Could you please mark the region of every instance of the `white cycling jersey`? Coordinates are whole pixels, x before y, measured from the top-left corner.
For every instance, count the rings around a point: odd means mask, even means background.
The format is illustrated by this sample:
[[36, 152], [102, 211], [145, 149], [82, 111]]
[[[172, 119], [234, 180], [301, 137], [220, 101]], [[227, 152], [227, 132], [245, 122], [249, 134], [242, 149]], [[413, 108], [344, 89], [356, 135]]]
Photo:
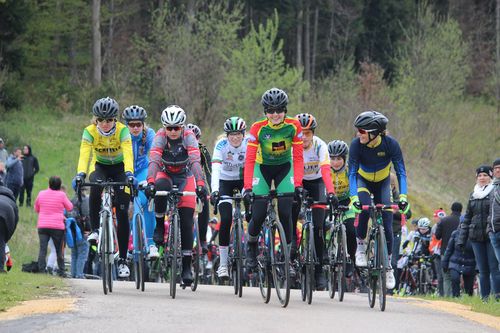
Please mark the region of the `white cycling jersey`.
[[212, 158], [212, 191], [219, 191], [219, 180], [243, 180], [243, 170], [245, 159], [248, 137], [243, 138], [242, 144], [238, 147], [234, 147], [228, 142], [227, 136], [217, 141]]
[[304, 166], [304, 173], [303, 180], [313, 180], [317, 179], [322, 178], [321, 169], [320, 169], [322, 165], [330, 165], [330, 162], [327, 145], [323, 140], [316, 136], [313, 136], [313, 141], [309, 148], [303, 150]]

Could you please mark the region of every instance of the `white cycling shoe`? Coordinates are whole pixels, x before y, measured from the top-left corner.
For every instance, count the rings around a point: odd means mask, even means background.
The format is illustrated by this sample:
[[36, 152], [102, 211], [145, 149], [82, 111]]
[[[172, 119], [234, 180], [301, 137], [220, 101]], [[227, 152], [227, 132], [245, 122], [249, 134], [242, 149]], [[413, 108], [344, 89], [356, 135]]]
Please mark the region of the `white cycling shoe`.
[[159, 254], [158, 249], [156, 245], [150, 245], [149, 248], [149, 252], [148, 257], [151, 259], [155, 259], [159, 257]]
[[121, 278], [128, 278], [130, 275], [130, 270], [125, 261], [126, 260], [120, 260], [118, 264], [118, 277]]
[[229, 278], [229, 274], [228, 267], [227, 265], [222, 265], [218, 267], [217, 273], [218, 277], [223, 279], [227, 279]]
[[99, 238], [99, 233], [96, 231], [94, 231], [90, 233], [87, 239], [88, 242], [92, 242], [93, 241], [97, 242]]
[[364, 241], [358, 239], [356, 252], [355, 255], [355, 263], [357, 267], [365, 267], [367, 266], [366, 249], [366, 245]]
[[388, 289], [392, 289], [395, 287], [396, 283], [396, 282], [393, 269], [391, 268], [386, 271], [386, 288]]

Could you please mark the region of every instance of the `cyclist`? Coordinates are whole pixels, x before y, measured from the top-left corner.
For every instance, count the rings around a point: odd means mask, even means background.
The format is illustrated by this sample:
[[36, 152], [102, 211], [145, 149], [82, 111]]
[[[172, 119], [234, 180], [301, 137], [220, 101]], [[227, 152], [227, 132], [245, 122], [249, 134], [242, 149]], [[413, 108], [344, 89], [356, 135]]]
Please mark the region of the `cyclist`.
[[429, 247], [431, 239], [431, 221], [425, 217], [421, 217], [417, 223], [417, 229], [410, 232], [402, 246], [403, 251], [411, 241], [414, 245], [414, 250], [412, 254], [419, 255], [429, 256], [430, 252]]
[[[92, 109], [93, 115], [92, 124], [84, 129], [81, 143], [77, 174], [73, 181], [73, 187], [76, 188], [76, 184], [84, 181], [88, 172], [90, 172], [89, 178], [91, 182], [99, 181], [107, 181], [136, 183], [134, 175], [134, 170], [132, 142], [129, 129], [116, 119], [119, 111], [118, 102], [107, 96], [96, 101]], [[130, 274], [126, 261], [128, 247], [129, 231], [128, 209], [130, 200], [128, 189], [116, 188], [115, 193], [115, 199], [114, 203], [118, 223], [117, 228], [117, 234], [119, 251], [118, 274], [119, 278], [127, 278]], [[89, 213], [92, 231], [88, 238], [88, 242], [94, 242], [98, 240], [99, 216], [102, 189], [98, 187], [91, 187], [89, 201]]]
[[[338, 203], [331, 177], [330, 170], [330, 162], [326, 143], [314, 134], [317, 124], [315, 117], [308, 113], [302, 113], [295, 116], [302, 126], [303, 142], [303, 151], [304, 167], [303, 186], [313, 201], [328, 202], [335, 207]], [[323, 272], [323, 268], [322, 261], [325, 243], [323, 226], [325, 218], [325, 212], [326, 206], [323, 204], [317, 204], [312, 206], [312, 218], [314, 226], [314, 241], [316, 250], [316, 254], [319, 261], [315, 268], [315, 281], [317, 290], [325, 290], [327, 283], [326, 278]], [[301, 208], [298, 202], [294, 202], [292, 212], [293, 230], [296, 231], [297, 219]], [[294, 250], [292, 245], [291, 256], [294, 256]], [[293, 237], [297, 233], [292, 233]], [[292, 244], [296, 244], [295, 240]]]
[[[191, 130], [185, 128], [186, 115], [184, 110], [176, 105], [170, 105], [162, 111], [161, 120], [163, 127], [157, 131], [150, 153], [150, 159], [147, 178], [148, 186], [146, 190], [148, 196], [152, 196], [156, 190], [163, 191], [170, 191], [175, 184], [180, 191], [195, 191], [200, 199], [207, 196], [200, 160], [200, 153], [195, 135]], [[193, 240], [193, 219], [196, 202], [194, 196], [182, 196], [178, 205], [179, 209], [181, 232], [182, 262], [182, 271], [181, 276], [184, 284], [188, 286], [192, 284], [193, 278], [191, 268]], [[167, 196], [157, 196], [154, 200], [155, 204], [156, 226], [153, 239], [158, 246], [164, 243], [164, 222], [167, 203]]]
[[220, 264], [217, 273], [219, 278], [225, 279], [229, 278], [228, 263], [228, 256], [230, 237], [230, 231], [232, 220], [232, 201], [225, 199], [219, 201], [221, 195], [233, 196], [233, 190], [237, 189], [241, 191], [243, 188], [243, 168], [245, 161], [245, 155], [247, 147], [247, 139], [244, 137], [246, 128], [246, 123], [242, 118], [236, 117], [230, 117], [224, 123], [224, 131], [227, 135], [216, 142], [212, 162], [212, 191], [210, 199], [212, 205], [218, 205], [221, 219], [221, 223], [219, 233]]
[[[205, 182], [207, 189], [207, 193], [210, 193], [211, 185], [211, 176], [212, 170], [211, 161], [211, 157], [210, 153], [207, 148], [204, 144], [200, 142], [201, 134], [202, 134], [201, 130], [197, 125], [191, 124], [187, 124], [186, 128], [190, 129], [195, 135], [198, 142], [198, 146], [200, 151], [201, 163], [204, 172]], [[202, 199], [203, 205], [203, 209], [198, 215], [198, 222], [200, 238], [200, 244], [202, 248], [203, 253], [205, 254], [208, 252], [206, 239], [209, 217], [209, 205], [208, 198], [206, 197]]]
[[[371, 204], [370, 192], [374, 197], [374, 204], [380, 204], [391, 205], [390, 170], [391, 161], [394, 166], [398, 180], [400, 196], [398, 205], [405, 215], [409, 209], [409, 204], [407, 200], [407, 186], [406, 173], [403, 156], [398, 142], [386, 134], [386, 126], [389, 119], [377, 111], [364, 111], [355, 118], [354, 125], [358, 131], [358, 136], [351, 142], [349, 158], [349, 182], [351, 206], [356, 213], [360, 213], [358, 226], [356, 230], [358, 240], [356, 254], [356, 265], [360, 267], [367, 267], [365, 239], [367, 232], [367, 224], [369, 217], [369, 211], [361, 211], [361, 206]], [[389, 259], [389, 268], [386, 272], [386, 283], [388, 289], [393, 289], [395, 285], [395, 279], [390, 262], [393, 241], [392, 228], [393, 213], [385, 210], [382, 215]]]
[[[340, 206], [349, 206], [349, 184], [347, 158], [349, 151], [347, 143], [341, 140], [334, 140], [328, 143], [328, 151], [330, 158], [331, 178], [335, 187], [335, 192], [338, 197]], [[355, 214], [352, 208], [344, 214], [344, 223], [346, 230], [347, 246], [348, 254], [352, 262], [348, 262], [346, 266], [346, 276], [351, 276], [353, 272], [353, 265], [352, 260], [355, 258], [356, 248], [356, 235], [354, 226]]]
[[[264, 93], [261, 100], [264, 109], [265, 117], [259, 120], [252, 125], [250, 130], [244, 169], [244, 199], [247, 206], [252, 200], [253, 194], [260, 195], [265, 195], [269, 193], [272, 180], [278, 193], [289, 193], [302, 194], [302, 182], [304, 167], [303, 159], [302, 130], [299, 122], [296, 118], [286, 116], [288, 101], [288, 96], [282, 89], [272, 88]], [[248, 268], [256, 267], [257, 245], [258, 236], [266, 216], [266, 199], [256, 199], [251, 208], [251, 220], [248, 227], [247, 257], [246, 261]], [[285, 231], [287, 244], [291, 245], [292, 222], [291, 218], [293, 197], [287, 196], [278, 197], [278, 214]], [[292, 271], [292, 277], [296, 274]]]
[[[152, 145], [155, 134], [154, 130], [145, 124], [145, 120], [147, 117], [147, 112], [143, 107], [136, 105], [126, 107], [122, 114], [122, 118], [128, 126], [132, 139], [134, 162], [134, 175], [138, 182], [145, 182], [146, 180], [149, 159], [148, 155]], [[143, 208], [146, 231], [145, 232], [148, 243], [147, 244], [149, 251], [149, 258], [158, 258], [158, 250], [152, 239], [155, 223], [154, 213], [149, 210], [147, 199], [142, 190], [139, 194], [140, 202]], [[134, 213], [138, 212], [141, 207], [134, 207]]]

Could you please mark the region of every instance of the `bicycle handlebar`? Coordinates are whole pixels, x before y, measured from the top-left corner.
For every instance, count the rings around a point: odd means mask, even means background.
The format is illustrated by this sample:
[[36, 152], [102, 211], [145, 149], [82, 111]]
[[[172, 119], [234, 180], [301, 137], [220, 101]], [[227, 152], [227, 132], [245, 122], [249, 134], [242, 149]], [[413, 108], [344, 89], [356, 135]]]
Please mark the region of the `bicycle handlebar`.
[[86, 186], [91, 187], [99, 187], [103, 188], [105, 187], [124, 186], [128, 186], [131, 191], [131, 195], [134, 196], [134, 193], [133, 184], [132, 184], [128, 182], [114, 182], [96, 181], [94, 182], [77, 182], [77, 194], [78, 200], [81, 204], [82, 199], [81, 196], [81, 188]]
[[224, 195], [220, 196], [219, 200], [215, 203], [214, 208], [214, 215], [217, 215], [218, 211], [218, 205], [220, 200], [233, 200], [237, 202], [241, 202], [243, 201], [243, 197], [241, 195], [239, 191], [232, 196], [226, 195]]
[[397, 205], [391, 205], [378, 204], [374, 205], [362, 205], [362, 209], [363, 211], [376, 210], [385, 210], [392, 209], [398, 211], [399, 211], [399, 206]]
[[[158, 196], [167, 196], [171, 194], [175, 194], [178, 196], [195, 196], [197, 195], [196, 192], [188, 191], [156, 191], [155, 193], [155, 197]], [[148, 210], [151, 211], [153, 210], [153, 198], [149, 198], [148, 206]]]

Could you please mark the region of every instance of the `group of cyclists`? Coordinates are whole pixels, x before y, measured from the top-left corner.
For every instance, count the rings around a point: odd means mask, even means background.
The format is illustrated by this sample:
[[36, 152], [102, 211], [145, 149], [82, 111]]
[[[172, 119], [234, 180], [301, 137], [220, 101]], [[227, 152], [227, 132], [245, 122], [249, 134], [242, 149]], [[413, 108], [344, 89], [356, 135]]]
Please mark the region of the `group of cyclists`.
[[[361, 206], [379, 203], [389, 205], [396, 201], [404, 214], [408, 211], [406, 172], [402, 152], [397, 141], [386, 134], [388, 118], [377, 111], [364, 111], [356, 117], [354, 124], [357, 134], [350, 144], [338, 139], [327, 143], [314, 134], [319, 123], [311, 113], [301, 113], [293, 117], [287, 114], [289, 99], [285, 91], [273, 87], [262, 94], [263, 117], [247, 128], [246, 122], [238, 116], [229, 117], [223, 124], [224, 134], [216, 141], [212, 156], [200, 141], [201, 131], [197, 125], [186, 123], [187, 113], [177, 105], [169, 105], [161, 113], [162, 127], [156, 133], [146, 125], [147, 111], [142, 107], [133, 105], [124, 109], [121, 117], [124, 123], [118, 121], [119, 107], [115, 100], [108, 97], [97, 100], [94, 105], [92, 123], [83, 130], [77, 173], [73, 181], [74, 188], [88, 176], [90, 181], [125, 181], [135, 188], [141, 182], [145, 191], [139, 191], [146, 224], [149, 258], [158, 257], [158, 248], [165, 242], [166, 196], [155, 196], [156, 191], [169, 191], [175, 186], [181, 191], [195, 192], [196, 196], [182, 196], [178, 205], [181, 229], [182, 265], [181, 279], [185, 286], [192, 284], [193, 220], [198, 217], [201, 248], [207, 252], [206, 232], [210, 213], [209, 206], [217, 206], [220, 216], [220, 229], [218, 233], [220, 260], [217, 274], [220, 279], [229, 279], [228, 259], [233, 212], [232, 201], [225, 198], [232, 196], [236, 189], [242, 194], [248, 225], [246, 239], [246, 266], [251, 271], [257, 264], [258, 240], [266, 215], [266, 195], [274, 188], [278, 194], [277, 205], [278, 216], [284, 229], [291, 262], [297, 257], [297, 237], [296, 228], [302, 201], [307, 196], [315, 203], [312, 207], [315, 249], [318, 258], [322, 258], [325, 250], [325, 219], [327, 207], [349, 206], [349, 211], [343, 215], [346, 228], [348, 253], [358, 267], [367, 267], [365, 241], [369, 216]], [[131, 197], [127, 187], [115, 190], [115, 203], [119, 252], [118, 277], [127, 278], [131, 274], [126, 262], [130, 231], [128, 211]], [[87, 240], [95, 242], [98, 238], [101, 190], [96, 187], [91, 189], [89, 201], [92, 230]], [[392, 210], [382, 213], [389, 258], [392, 250]], [[321, 261], [315, 267], [316, 290], [324, 290], [327, 283]], [[390, 173], [392, 163], [398, 179], [400, 198], [391, 198]], [[386, 274], [387, 288], [394, 288], [395, 281], [393, 271], [389, 264]], [[203, 202], [203, 210], [195, 217], [196, 200]], [[148, 201], [154, 198], [154, 211], [150, 211]], [[290, 265], [290, 276], [295, 274], [294, 265]], [[359, 224], [355, 226], [354, 220], [358, 213]]]

